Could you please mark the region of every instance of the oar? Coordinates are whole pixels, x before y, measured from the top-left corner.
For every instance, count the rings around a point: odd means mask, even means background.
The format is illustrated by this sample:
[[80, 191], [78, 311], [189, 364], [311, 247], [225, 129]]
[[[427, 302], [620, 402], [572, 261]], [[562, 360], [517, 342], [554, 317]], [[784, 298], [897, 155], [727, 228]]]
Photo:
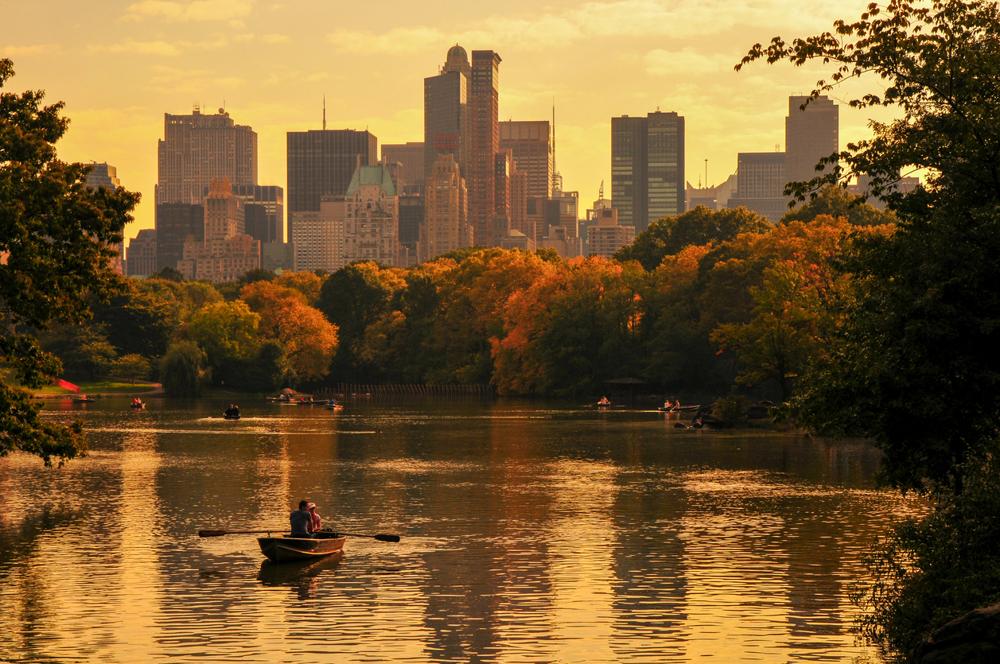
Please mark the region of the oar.
[[[270, 530], [198, 530], [198, 537], [214, 537], [235, 534], [268, 534], [274, 532], [281, 532], [288, 529], [282, 528], [278, 528]], [[400, 542], [400, 536], [392, 534], [368, 534], [342, 533], [338, 532], [337, 535], [344, 536], [372, 538], [378, 541], [387, 542]]]

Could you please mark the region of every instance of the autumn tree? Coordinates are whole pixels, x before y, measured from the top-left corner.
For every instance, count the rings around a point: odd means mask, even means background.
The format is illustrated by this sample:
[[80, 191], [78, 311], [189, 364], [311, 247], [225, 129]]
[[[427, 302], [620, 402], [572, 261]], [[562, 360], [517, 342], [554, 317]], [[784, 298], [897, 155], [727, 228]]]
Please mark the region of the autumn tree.
[[[768, 46], [754, 45], [743, 62], [824, 63], [833, 69], [813, 90], [816, 96], [853, 77], [872, 82], [866, 93], [847, 100], [855, 108], [886, 106], [898, 112], [894, 121], [870, 123], [873, 136], [849, 145], [839, 156], [842, 166], [791, 189], [799, 194], [861, 174], [870, 175], [873, 194], [883, 196], [898, 219], [895, 233], [858, 242], [844, 266], [854, 274], [855, 291], [828, 358], [810, 373], [799, 405], [802, 418], [819, 431], [869, 436], [884, 452], [883, 478], [893, 486], [928, 493], [935, 509], [927, 519], [895, 531], [896, 542], [881, 550], [890, 564], [876, 568], [865, 632], [900, 658], [912, 658], [924, 637], [940, 624], [981, 604], [1000, 600], [996, 584], [986, 591], [974, 578], [1000, 578], [1000, 556], [994, 543], [1000, 517], [995, 509], [980, 510], [977, 497], [1000, 493], [994, 462], [1000, 452], [1000, 403], [996, 397], [1000, 376], [1000, 284], [995, 275], [1000, 253], [1000, 123], [1000, 8], [994, 0], [892, 0], [883, 6], [873, 4], [855, 21], [837, 21], [832, 31], [790, 41], [776, 36]], [[908, 195], [893, 190], [900, 173], [914, 170], [926, 173], [924, 185]], [[968, 562], [952, 545], [978, 554]], [[949, 517], [959, 513], [976, 515], [974, 519]]]
[[41, 330], [55, 323], [79, 326], [90, 316], [87, 304], [91, 297], [102, 298], [119, 289], [120, 281], [107, 266], [114, 253], [110, 245], [122, 241], [122, 230], [140, 196], [122, 189], [89, 189], [84, 182], [89, 166], [58, 160], [55, 145], [67, 130], [68, 120], [60, 115], [63, 103], [43, 106], [43, 91], [8, 92], [5, 85], [15, 72], [10, 59], [0, 59], [0, 257], [0, 360], [14, 370], [0, 375], [0, 456], [18, 449], [39, 455], [49, 464], [53, 458], [66, 459], [76, 456], [85, 444], [78, 427], [68, 427], [40, 420], [26, 393], [8, 382], [12, 378], [33, 387], [60, 375], [58, 360], [41, 350], [35, 339], [24, 332], [26, 328]]
[[647, 271], [654, 270], [667, 255], [675, 254], [687, 246], [700, 245], [727, 240], [746, 232], [763, 232], [772, 225], [764, 218], [744, 208], [713, 210], [700, 206], [679, 215], [656, 220], [629, 245], [620, 250], [616, 256], [621, 261], [637, 260]]
[[286, 374], [290, 381], [315, 381], [324, 377], [329, 373], [331, 361], [337, 347], [337, 327], [326, 320], [321, 312], [307, 304], [307, 296], [300, 290], [281, 285], [276, 282], [259, 281], [245, 286], [241, 292], [241, 297], [260, 318], [258, 332], [265, 338], [274, 340], [284, 353]]

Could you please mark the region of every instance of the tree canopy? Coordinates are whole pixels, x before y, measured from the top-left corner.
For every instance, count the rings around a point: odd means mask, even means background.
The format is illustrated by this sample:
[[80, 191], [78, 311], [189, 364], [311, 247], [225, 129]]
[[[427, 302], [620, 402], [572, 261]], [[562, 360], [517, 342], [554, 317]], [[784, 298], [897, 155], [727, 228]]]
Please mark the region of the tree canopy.
[[[59, 361], [41, 349], [34, 337], [24, 331], [44, 329], [54, 323], [79, 324], [90, 316], [89, 298], [105, 299], [122, 285], [108, 265], [114, 253], [109, 245], [122, 241], [122, 232], [140, 195], [121, 189], [90, 189], [84, 182], [90, 166], [58, 160], [55, 145], [67, 130], [68, 120], [61, 116], [62, 102], [43, 106], [43, 91], [9, 92], [5, 87], [15, 71], [11, 60], [0, 58], [0, 257], [0, 361], [10, 366], [19, 382], [36, 386], [60, 375]], [[26, 393], [10, 384], [6, 375], [0, 383], [0, 456], [19, 449], [40, 455], [47, 462], [74, 457], [84, 446], [78, 427], [69, 428], [41, 421]]]

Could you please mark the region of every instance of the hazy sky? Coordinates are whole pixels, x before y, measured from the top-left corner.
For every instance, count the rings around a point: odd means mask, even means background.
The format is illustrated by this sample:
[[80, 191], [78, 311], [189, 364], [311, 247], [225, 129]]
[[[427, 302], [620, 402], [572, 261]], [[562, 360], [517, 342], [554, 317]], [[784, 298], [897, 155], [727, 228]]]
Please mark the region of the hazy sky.
[[[320, 127], [322, 95], [327, 96], [329, 128], [371, 129], [381, 144], [422, 140], [422, 80], [438, 71], [448, 47], [457, 42], [469, 49], [494, 49], [501, 55], [500, 119], [549, 119], [553, 97], [557, 108], [557, 164], [568, 190], [578, 190], [585, 208], [596, 198], [602, 178], [610, 195], [610, 116], [642, 115], [657, 108], [686, 116], [686, 179], [698, 185], [707, 157], [710, 182], [717, 183], [735, 170], [737, 152], [783, 149], [787, 95], [808, 93], [821, 70], [757, 64], [739, 74], [731, 69], [751, 45], [775, 36], [801, 36], [829, 28], [836, 17], [855, 19], [869, 0], [749, 0], [739, 3], [717, 0], [608, 0], [591, 2], [508, 0], [502, 3], [314, 0], [95, 0], [0, 0], [0, 56], [13, 58], [17, 74], [9, 89], [44, 88], [50, 100], [64, 100], [72, 126], [59, 151], [64, 159], [111, 162], [125, 186], [144, 195], [127, 236], [153, 226], [153, 190], [156, 179], [156, 141], [163, 136], [163, 112], [188, 113], [195, 103], [212, 112], [223, 104], [237, 123], [251, 125], [259, 135], [259, 183], [285, 185], [285, 131]], [[866, 135], [867, 114], [841, 108], [841, 144]], [[845, 99], [849, 92], [841, 89], [833, 98]]]

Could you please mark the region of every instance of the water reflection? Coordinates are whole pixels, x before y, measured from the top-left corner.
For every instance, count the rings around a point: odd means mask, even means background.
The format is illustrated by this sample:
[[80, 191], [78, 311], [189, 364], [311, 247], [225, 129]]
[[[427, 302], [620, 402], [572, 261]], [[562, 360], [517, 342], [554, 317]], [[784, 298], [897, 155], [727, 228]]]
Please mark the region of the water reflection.
[[[92, 432], [92, 454], [55, 471], [21, 455], [0, 461], [0, 661], [304, 660], [561, 661], [691, 662], [710, 656], [719, 661], [845, 661], [864, 654], [848, 631], [852, 612], [846, 588], [860, 574], [859, 555], [874, 534], [920, 505], [871, 489], [878, 456], [867, 446], [777, 436], [677, 431], [655, 414], [616, 412], [606, 414], [505, 404], [364, 405], [333, 416], [324, 411], [263, 406], [235, 426], [214, 418], [221, 405], [156, 403], [140, 414], [110, 400], [82, 410], [45, 412], [52, 419], [83, 418]], [[317, 501], [327, 526], [350, 532], [399, 532], [399, 545], [351, 538], [342, 556], [293, 566], [262, 564], [254, 535], [198, 539], [199, 528], [282, 529], [300, 497]]]

